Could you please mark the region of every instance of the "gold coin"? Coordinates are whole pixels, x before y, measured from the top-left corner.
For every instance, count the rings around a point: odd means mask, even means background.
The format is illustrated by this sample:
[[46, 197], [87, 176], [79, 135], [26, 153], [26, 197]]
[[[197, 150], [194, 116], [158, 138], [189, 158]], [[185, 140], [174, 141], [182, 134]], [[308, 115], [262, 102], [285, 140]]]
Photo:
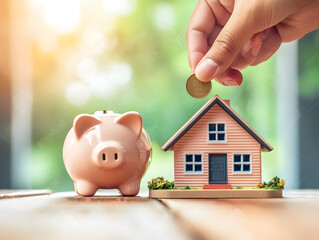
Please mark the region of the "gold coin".
[[189, 95], [195, 98], [203, 98], [207, 96], [210, 93], [211, 89], [212, 86], [211, 81], [207, 82], [203, 82], [197, 79], [194, 73], [187, 79], [186, 85], [186, 89]]

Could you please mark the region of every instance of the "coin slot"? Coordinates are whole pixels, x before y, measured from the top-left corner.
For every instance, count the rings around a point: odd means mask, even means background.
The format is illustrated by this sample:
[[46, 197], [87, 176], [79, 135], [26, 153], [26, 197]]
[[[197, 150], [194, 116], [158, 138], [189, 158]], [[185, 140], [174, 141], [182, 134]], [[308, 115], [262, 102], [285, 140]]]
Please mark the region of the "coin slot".
[[104, 152], [102, 155], [103, 162], [104, 161], [106, 160], [106, 156]]
[[114, 159], [117, 160], [118, 158], [118, 154], [116, 152], [114, 155]]

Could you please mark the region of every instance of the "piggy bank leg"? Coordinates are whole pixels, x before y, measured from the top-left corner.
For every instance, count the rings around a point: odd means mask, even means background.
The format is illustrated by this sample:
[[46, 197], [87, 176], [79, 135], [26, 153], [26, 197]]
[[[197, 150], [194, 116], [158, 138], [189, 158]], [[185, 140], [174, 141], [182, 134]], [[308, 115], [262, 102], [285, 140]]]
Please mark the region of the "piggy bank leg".
[[76, 182], [74, 181], [73, 180], [74, 184], [74, 190], [77, 194], [78, 193], [77, 186]]
[[136, 179], [132, 180], [132, 179], [130, 180], [125, 182], [119, 186], [118, 190], [120, 191], [122, 195], [127, 196], [134, 196], [138, 194], [140, 187], [140, 179]]
[[76, 191], [79, 195], [84, 196], [93, 196], [96, 192], [98, 189], [99, 188], [95, 185], [87, 181], [83, 180], [78, 180], [76, 183], [77, 188]]

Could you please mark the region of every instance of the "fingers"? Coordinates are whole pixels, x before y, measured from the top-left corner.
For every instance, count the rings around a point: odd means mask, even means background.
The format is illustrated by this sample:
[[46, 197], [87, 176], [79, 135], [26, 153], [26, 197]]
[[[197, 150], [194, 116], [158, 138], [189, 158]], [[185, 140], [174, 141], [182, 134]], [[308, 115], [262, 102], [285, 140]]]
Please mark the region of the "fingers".
[[[258, 56], [263, 40], [264, 32], [260, 32], [255, 34], [246, 42], [244, 46], [236, 57], [231, 65], [231, 69], [232, 68], [239, 70], [244, 68], [250, 65], [255, 61], [257, 56]], [[218, 25], [216, 25], [212, 33], [210, 34], [208, 42], [208, 46], [211, 47], [213, 44], [218, 35], [222, 29], [222, 27]]]
[[189, 62], [192, 72], [194, 72], [196, 67], [200, 61], [205, 55], [211, 46], [208, 46], [207, 43], [212, 32], [218, 33], [214, 37], [214, 41], [222, 28], [219, 27], [219, 31], [215, 31], [216, 26], [223, 26], [225, 25], [230, 17], [230, 12], [217, 0], [199, 0], [190, 20], [187, 32], [187, 36], [188, 54]]
[[257, 65], [267, 60], [277, 51], [280, 46], [282, 41], [280, 36], [275, 26], [271, 28], [267, 29], [264, 32], [262, 43], [261, 47], [257, 56], [253, 63], [250, 64], [253, 66]]
[[230, 13], [232, 13], [234, 8], [235, 1], [223, 0], [219, 0], [219, 1], [224, 8]]
[[234, 1], [224, 0], [199, 0], [197, 5], [190, 20], [187, 32], [188, 58], [193, 73], [194, 71], [198, 79], [205, 82], [214, 79], [221, 84], [227, 86], [239, 86], [242, 82], [242, 76], [239, 70], [251, 65], [256, 65], [270, 58], [279, 47], [281, 42], [281, 38], [274, 26], [263, 31], [266, 28], [265, 21], [261, 21], [259, 14], [262, 8], [264, 11], [271, 10], [271, 5], [266, 10], [263, 6], [261, 1], [253, 1], [248, 5], [243, 1], [237, 1], [234, 6]]
[[249, 66], [254, 66], [259, 64], [267, 60], [277, 51], [281, 44], [281, 40], [280, 36], [275, 27], [272, 27], [261, 32], [254, 34], [248, 41], [241, 50], [231, 65], [231, 69], [232, 68], [239, 70], [243, 69]]
[[281, 38], [275, 27], [272, 27], [256, 34], [246, 43], [230, 67], [233, 67], [228, 69], [218, 77], [214, 79], [221, 84], [225, 86], [239, 86], [242, 82], [242, 76], [238, 69], [242, 69], [248, 66], [253, 66], [263, 62], [269, 59], [278, 49], [281, 43]]
[[200, 60], [204, 57], [208, 50], [207, 43], [207, 38], [209, 34], [213, 31], [215, 24], [215, 18], [210, 8], [204, 0], [200, 0], [197, 5], [192, 15], [188, 26], [187, 35], [187, 43], [189, 63], [193, 73], [195, 68]]
[[243, 69], [251, 65], [256, 59], [262, 46], [264, 32], [260, 32], [253, 35], [245, 44], [231, 65], [232, 68], [239, 70]]
[[220, 2], [219, 0], [209, 0], [205, 1], [207, 2], [211, 10], [212, 11], [216, 21], [216, 25], [217, 24], [221, 26], [225, 26], [231, 15], [231, 12], [226, 9]]
[[241, 75], [240, 71], [230, 68], [229, 68], [217, 78], [215, 78], [216, 81], [221, 84], [225, 86], [240, 86], [243, 80], [242, 73]]
[[212, 46], [217, 37], [221, 31], [222, 30], [222, 26], [218, 25], [216, 25], [213, 30], [213, 31], [208, 37], [208, 48], [210, 49]]
[[[237, 5], [234, 9], [233, 13], [226, 24], [217, 37], [213, 45], [208, 51], [204, 57], [196, 67], [195, 72], [197, 78], [202, 81], [209, 81], [214, 78], [218, 77], [230, 67], [235, 58], [248, 40], [256, 31], [257, 27], [253, 20], [254, 19], [251, 14], [254, 11], [249, 10], [246, 5], [247, 12], [243, 12], [244, 7]], [[240, 2], [241, 4], [244, 2]]]

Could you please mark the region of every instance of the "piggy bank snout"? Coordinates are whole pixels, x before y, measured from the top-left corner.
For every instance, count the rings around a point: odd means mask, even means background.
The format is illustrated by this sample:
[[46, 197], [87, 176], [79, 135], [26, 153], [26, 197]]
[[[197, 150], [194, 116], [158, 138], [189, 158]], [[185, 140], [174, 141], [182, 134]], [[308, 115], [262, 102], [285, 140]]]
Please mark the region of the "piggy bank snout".
[[101, 143], [97, 146], [96, 147], [93, 152], [93, 161], [98, 167], [108, 169], [117, 168], [123, 165], [124, 164], [123, 149], [119, 143], [115, 142], [105, 142]]

